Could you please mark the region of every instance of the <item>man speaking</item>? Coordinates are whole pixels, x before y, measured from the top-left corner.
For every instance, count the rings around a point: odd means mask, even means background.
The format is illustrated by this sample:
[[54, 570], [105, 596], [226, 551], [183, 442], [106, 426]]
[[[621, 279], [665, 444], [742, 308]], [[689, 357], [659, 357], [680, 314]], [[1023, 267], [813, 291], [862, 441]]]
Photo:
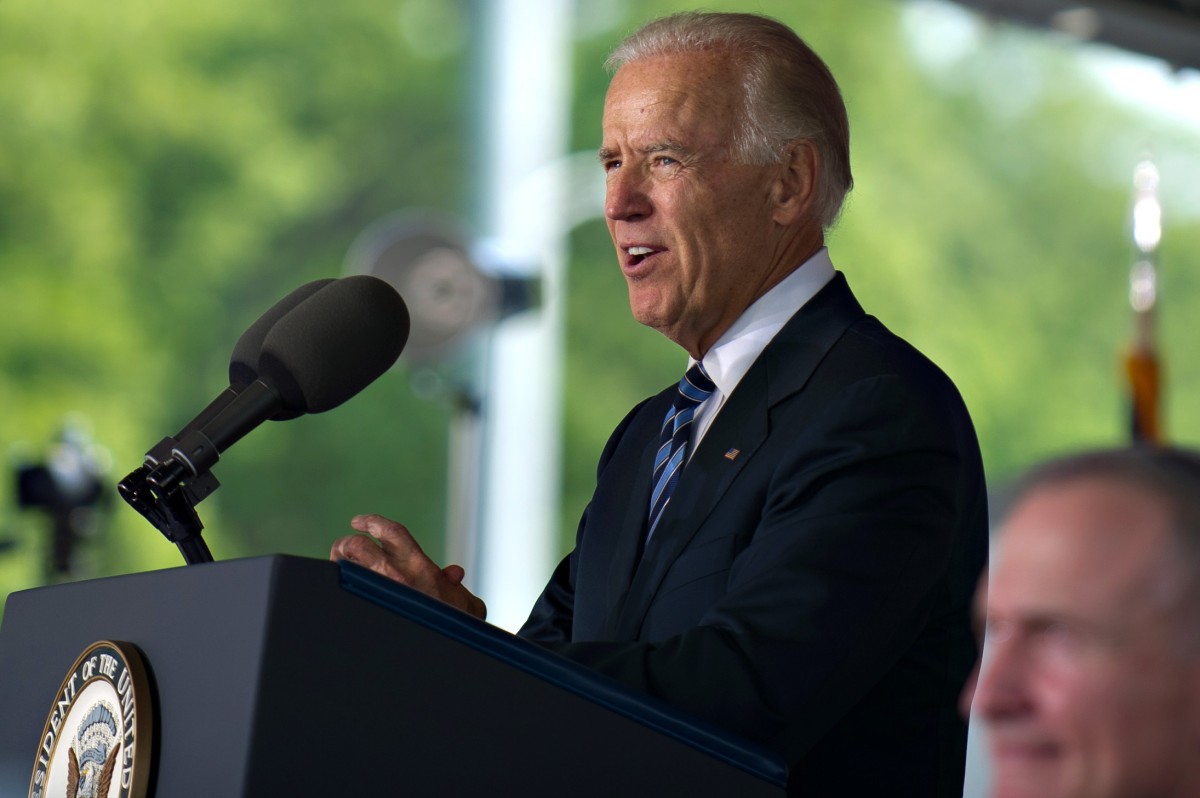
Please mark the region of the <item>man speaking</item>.
[[[606, 217], [635, 318], [676, 342], [689, 356], [684, 378], [634, 408], [615, 430], [600, 457], [595, 493], [579, 524], [575, 548], [559, 565], [520, 632], [521, 636], [781, 752], [790, 766], [789, 793], [813, 796], [961, 796], [966, 733], [955, 702], [975, 656], [969, 606], [987, 551], [986, 494], [978, 447], [967, 411], [948, 377], [861, 308], [823, 244], [851, 185], [847, 116], [838, 87], [825, 65], [790, 29], [768, 18], [743, 14], [688, 13], [652, 22], [621, 44], [609, 60], [615, 72], [605, 102], [600, 160], [607, 176]], [[362, 533], [337, 540], [330, 556], [352, 560], [483, 618], [484, 604], [462, 586], [462, 568], [433, 564], [402, 525], [377, 516], [359, 516], [351, 524]]]

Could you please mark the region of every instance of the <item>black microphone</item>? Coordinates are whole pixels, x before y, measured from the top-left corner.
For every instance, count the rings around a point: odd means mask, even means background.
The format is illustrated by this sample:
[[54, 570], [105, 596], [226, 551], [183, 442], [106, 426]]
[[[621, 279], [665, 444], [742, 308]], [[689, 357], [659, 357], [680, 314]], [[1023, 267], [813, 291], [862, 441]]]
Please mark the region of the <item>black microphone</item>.
[[276, 323], [301, 303], [329, 284], [336, 281], [332, 278], [324, 278], [307, 283], [299, 287], [275, 303], [245, 330], [233, 347], [229, 365], [229, 386], [220, 394], [190, 422], [175, 435], [162, 440], [146, 453], [146, 462], [155, 466], [170, 457], [171, 451], [185, 435], [206, 425], [248, 385], [254, 382], [258, 375], [258, 358], [267, 335]]
[[[190, 422], [167, 458], [149, 474], [148, 481], [165, 493], [185, 480], [207, 473], [223, 452], [267, 419], [286, 420], [307, 413], [319, 413], [335, 408], [358, 393], [394, 364], [407, 340], [410, 326], [408, 310], [397, 292], [384, 281], [364, 274], [327, 282], [286, 312], [267, 329], [255, 362], [256, 378], [221, 406], [213, 416]], [[249, 359], [243, 351], [238, 362], [245, 364]], [[201, 413], [207, 415], [215, 402]], [[231, 384], [235, 369], [231, 363]]]
[[233, 347], [229, 367], [229, 379], [231, 387], [248, 385], [258, 378], [258, 359], [267, 335], [275, 325], [301, 303], [325, 287], [335, 282], [335, 278], [323, 278], [302, 285], [281, 299], [259, 317], [241, 336]]

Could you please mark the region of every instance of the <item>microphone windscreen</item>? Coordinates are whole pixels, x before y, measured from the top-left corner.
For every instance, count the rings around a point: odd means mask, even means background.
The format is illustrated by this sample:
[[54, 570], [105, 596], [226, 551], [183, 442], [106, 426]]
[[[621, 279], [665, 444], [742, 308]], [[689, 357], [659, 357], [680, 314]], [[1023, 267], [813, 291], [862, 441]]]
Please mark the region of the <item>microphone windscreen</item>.
[[245, 331], [234, 345], [229, 366], [229, 384], [239, 390], [258, 379], [258, 361], [266, 336], [274, 325], [302, 302], [329, 284], [336, 281], [332, 278], [324, 278], [304, 284], [278, 301], [266, 311]]
[[275, 389], [284, 402], [279, 418], [286, 418], [298, 412], [319, 413], [336, 407], [355, 395], [390, 368], [398, 358], [407, 340], [410, 327], [409, 313], [399, 294], [387, 282], [368, 275], [357, 275], [339, 279], [322, 288], [286, 314], [267, 332], [258, 361], [259, 378]]

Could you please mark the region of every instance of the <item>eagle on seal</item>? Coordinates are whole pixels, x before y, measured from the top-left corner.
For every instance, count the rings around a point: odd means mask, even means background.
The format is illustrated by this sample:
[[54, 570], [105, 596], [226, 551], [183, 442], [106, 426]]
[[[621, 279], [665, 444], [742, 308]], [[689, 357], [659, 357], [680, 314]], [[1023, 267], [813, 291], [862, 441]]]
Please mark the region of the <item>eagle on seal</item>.
[[93, 771], [94, 764], [88, 762], [82, 773], [74, 747], [69, 748], [66, 798], [107, 798], [116, 769], [121, 744], [118, 742], [110, 751], [98, 774]]

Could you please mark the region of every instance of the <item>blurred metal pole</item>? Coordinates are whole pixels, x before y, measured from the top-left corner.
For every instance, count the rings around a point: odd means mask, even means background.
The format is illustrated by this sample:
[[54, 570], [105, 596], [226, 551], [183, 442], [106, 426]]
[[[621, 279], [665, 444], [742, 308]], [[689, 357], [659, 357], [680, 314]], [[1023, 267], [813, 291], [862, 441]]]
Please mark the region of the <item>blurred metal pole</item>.
[[1161, 207], [1158, 197], [1159, 174], [1153, 162], [1147, 159], [1137, 163], [1134, 176], [1133, 234], [1136, 256], [1130, 275], [1130, 303], [1135, 315], [1134, 339], [1126, 353], [1124, 362], [1128, 386], [1131, 442], [1136, 444], [1162, 445], [1165, 441], [1162, 414], [1162, 369], [1156, 338], [1156, 309], [1158, 297], [1157, 249], [1161, 238]]
[[568, 0], [496, 0], [475, 5], [483, 43], [477, 82], [483, 110], [477, 135], [479, 208], [476, 227], [490, 252], [478, 259], [481, 264], [507, 264], [511, 271], [533, 276], [540, 270], [542, 303], [537, 310], [512, 317], [494, 327], [479, 364], [482, 423], [481, 429], [477, 564], [467, 583], [488, 602], [490, 621], [510, 630], [520, 625], [552, 569], [557, 542], [560, 484], [561, 372], [566, 221], [561, 185], [539, 185], [562, 170], [546, 169], [564, 154], [567, 140], [571, 4]]

